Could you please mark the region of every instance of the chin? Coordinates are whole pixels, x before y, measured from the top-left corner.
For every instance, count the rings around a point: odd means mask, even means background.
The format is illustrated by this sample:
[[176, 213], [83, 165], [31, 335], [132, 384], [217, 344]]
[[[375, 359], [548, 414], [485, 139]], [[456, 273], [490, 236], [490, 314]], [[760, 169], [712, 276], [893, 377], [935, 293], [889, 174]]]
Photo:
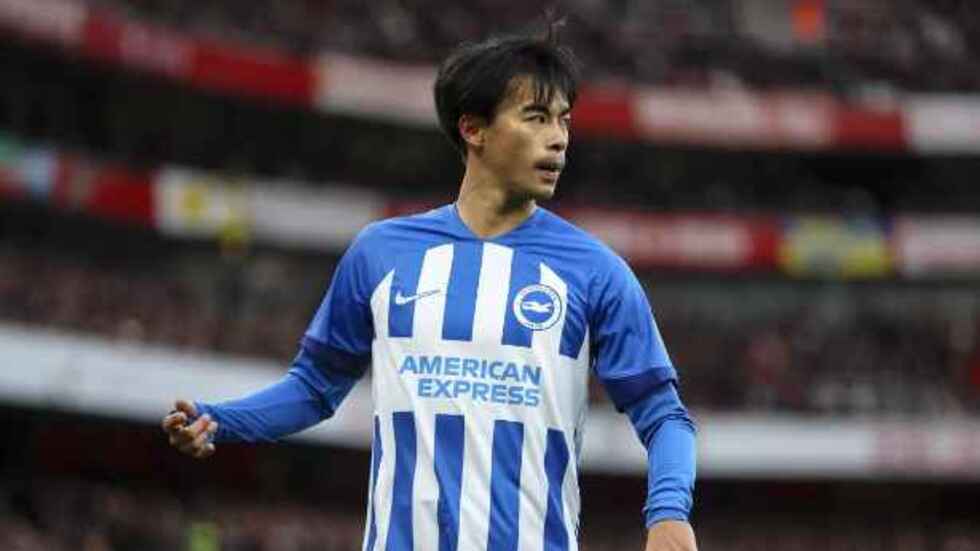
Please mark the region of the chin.
[[538, 201], [544, 201], [552, 199], [556, 191], [556, 184], [539, 184], [541, 183], [527, 187], [527, 194], [528, 198]]
[[553, 198], [555, 194], [555, 188], [548, 189], [549, 190], [534, 194], [532, 197], [535, 201], [545, 201], [549, 200]]

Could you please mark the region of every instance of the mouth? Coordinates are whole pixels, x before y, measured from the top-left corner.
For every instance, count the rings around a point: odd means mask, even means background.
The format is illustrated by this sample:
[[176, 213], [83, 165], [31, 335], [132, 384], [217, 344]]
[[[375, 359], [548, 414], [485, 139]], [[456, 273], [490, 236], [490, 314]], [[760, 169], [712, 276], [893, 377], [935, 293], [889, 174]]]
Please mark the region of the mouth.
[[544, 179], [553, 183], [557, 180], [564, 166], [564, 162], [555, 160], [549, 160], [547, 161], [538, 161], [534, 166], [536, 170], [542, 177]]

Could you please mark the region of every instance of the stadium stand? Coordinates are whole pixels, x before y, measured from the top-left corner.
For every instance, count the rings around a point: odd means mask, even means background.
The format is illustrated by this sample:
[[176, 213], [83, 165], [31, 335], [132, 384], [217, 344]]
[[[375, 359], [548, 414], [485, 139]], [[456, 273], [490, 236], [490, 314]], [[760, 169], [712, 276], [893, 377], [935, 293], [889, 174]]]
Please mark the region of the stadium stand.
[[[458, 176], [456, 156], [439, 134], [431, 130], [319, 113], [203, 93], [172, 83], [34, 48], [1, 45], [11, 85], [0, 91], [0, 125], [16, 138], [39, 145], [48, 144], [141, 169], [154, 169], [164, 162], [217, 171], [228, 178], [277, 178], [325, 188], [342, 182], [397, 197], [449, 199]], [[715, 210], [745, 212], [776, 209], [798, 212], [973, 212], [980, 209], [980, 196], [971, 192], [980, 157], [961, 154], [922, 156], [858, 149], [834, 151], [753, 150], [647, 143], [589, 135], [574, 140], [557, 199], [571, 204], [628, 205], [659, 210]]]
[[[625, 1], [602, 3], [578, 0], [562, 6], [569, 13], [568, 40], [581, 53], [589, 74], [598, 78], [626, 78], [659, 84], [773, 86], [829, 86], [847, 90], [864, 85], [885, 84], [912, 90], [977, 90], [978, 17], [965, 0], [897, 2], [782, 2], [768, 9], [785, 15], [770, 17], [770, 25], [761, 25], [752, 18], [767, 7], [765, 2], [703, 1]], [[350, 52], [412, 62], [433, 62], [458, 42], [522, 26], [541, 17], [544, 8], [538, 3], [473, 2], [465, 4], [435, 1], [411, 2], [302, 1], [244, 5], [229, 1], [102, 0], [93, 3], [209, 37], [233, 36], [243, 41], [261, 43], [308, 56], [324, 50]], [[775, 40], [782, 33], [788, 38]]]

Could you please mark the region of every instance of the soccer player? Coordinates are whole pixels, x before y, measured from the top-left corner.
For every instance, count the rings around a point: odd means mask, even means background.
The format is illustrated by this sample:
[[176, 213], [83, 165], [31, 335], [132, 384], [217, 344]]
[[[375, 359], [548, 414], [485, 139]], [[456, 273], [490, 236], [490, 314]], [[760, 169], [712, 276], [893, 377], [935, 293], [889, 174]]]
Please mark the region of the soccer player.
[[618, 409], [628, 415], [648, 452], [647, 551], [693, 550], [697, 547], [688, 519], [695, 475], [694, 427], [676, 390], [677, 377], [640, 284], [624, 261], [596, 239], [537, 204], [551, 197], [566, 161], [571, 109], [576, 97], [577, 75], [572, 53], [554, 41], [554, 27], [548, 37], [509, 37], [460, 46], [440, 67], [433, 92], [441, 126], [463, 157], [465, 170], [457, 202], [423, 214], [380, 221], [365, 228], [346, 251], [287, 375], [278, 383], [245, 398], [217, 404], [179, 402], [162, 423], [172, 445], [199, 459], [215, 453], [214, 442], [276, 440], [330, 418], [370, 365], [374, 406], [372, 459], [364, 547], [366, 551], [576, 550], [579, 510], [578, 463], [587, 404], [587, 377], [594, 371]]

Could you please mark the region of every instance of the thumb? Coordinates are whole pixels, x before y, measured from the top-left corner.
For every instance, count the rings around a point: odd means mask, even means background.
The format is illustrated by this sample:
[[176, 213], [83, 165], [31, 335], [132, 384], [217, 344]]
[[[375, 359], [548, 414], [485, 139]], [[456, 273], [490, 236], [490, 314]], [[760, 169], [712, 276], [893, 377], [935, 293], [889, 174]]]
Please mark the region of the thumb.
[[188, 417], [193, 419], [197, 417], [197, 410], [195, 406], [191, 402], [184, 400], [177, 400], [175, 403], [175, 410], [185, 413]]

